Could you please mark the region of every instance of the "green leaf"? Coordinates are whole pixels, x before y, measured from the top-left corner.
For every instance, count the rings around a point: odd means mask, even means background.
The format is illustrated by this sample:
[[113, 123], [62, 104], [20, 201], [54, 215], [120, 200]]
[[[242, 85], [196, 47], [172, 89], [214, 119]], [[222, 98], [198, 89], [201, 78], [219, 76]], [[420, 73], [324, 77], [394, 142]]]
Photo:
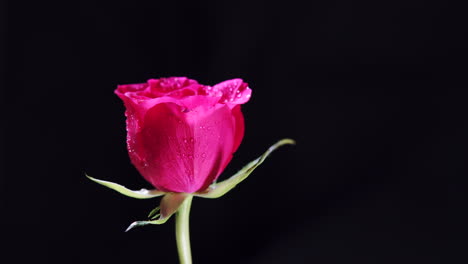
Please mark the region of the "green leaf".
[[[147, 217], [151, 220], [143, 221], [136, 221], [129, 225], [125, 232], [126, 232], [136, 227], [153, 224], [164, 224], [174, 213], [178, 211], [179, 207], [183, 204], [182, 203], [191, 195], [186, 193], [167, 193], [161, 201], [160, 205], [151, 211]], [[160, 219], [155, 219], [158, 218]]]
[[139, 199], [147, 199], [161, 196], [165, 194], [166, 193], [158, 190], [149, 190], [145, 189], [135, 190], [131, 190], [119, 184], [108, 181], [100, 180], [86, 175], [90, 180], [114, 190], [126, 196]]
[[209, 187], [207, 191], [193, 194], [196, 196], [206, 198], [218, 198], [222, 196], [228, 192], [232, 189], [238, 184], [247, 178], [253, 171], [256, 168], [275, 150], [281, 146], [288, 144], [294, 145], [295, 141], [291, 139], [282, 139], [275, 144], [270, 147], [265, 153], [256, 159], [252, 161], [245, 166], [238, 172], [232, 176], [228, 179], [212, 185]]

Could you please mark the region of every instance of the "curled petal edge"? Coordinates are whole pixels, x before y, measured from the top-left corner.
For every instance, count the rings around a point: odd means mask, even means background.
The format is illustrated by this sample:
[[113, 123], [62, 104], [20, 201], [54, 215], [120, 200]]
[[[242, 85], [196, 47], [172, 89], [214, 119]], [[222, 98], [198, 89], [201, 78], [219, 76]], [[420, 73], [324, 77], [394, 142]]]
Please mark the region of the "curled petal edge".
[[266, 158], [274, 151], [278, 148], [284, 145], [295, 145], [295, 140], [286, 138], [279, 141], [270, 147], [266, 152], [256, 159], [252, 161], [245, 166], [239, 171], [235, 174], [226, 180], [211, 185], [207, 190], [200, 192], [194, 194], [194, 196], [213, 199], [218, 198], [224, 195], [231, 190], [238, 184], [247, 178], [259, 165], [263, 163]]
[[86, 175], [86, 177], [95, 182], [101, 185], [105, 186], [122, 194], [126, 196], [138, 199], [148, 199], [158, 197], [163, 195], [167, 193], [162, 191], [156, 190], [149, 190], [145, 189], [135, 190], [131, 190], [119, 184], [113, 182], [97, 179], [92, 177], [88, 175]]

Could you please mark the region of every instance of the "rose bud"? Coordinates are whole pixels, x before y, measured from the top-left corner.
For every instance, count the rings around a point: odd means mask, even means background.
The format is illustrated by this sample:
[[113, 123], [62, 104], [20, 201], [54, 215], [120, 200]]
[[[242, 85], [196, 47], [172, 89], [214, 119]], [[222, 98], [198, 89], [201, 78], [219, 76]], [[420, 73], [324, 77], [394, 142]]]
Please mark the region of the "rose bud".
[[146, 83], [139, 84], [119, 85], [115, 92], [124, 102], [126, 108], [127, 126], [127, 145], [130, 158], [133, 164], [144, 178], [160, 191], [190, 193], [205, 191], [218, 177], [228, 164], [241, 142], [244, 134], [244, 120], [240, 105], [247, 102], [251, 95], [251, 91], [241, 79], [228, 80], [213, 86], [200, 85], [197, 81], [182, 77], [169, 77], [171, 78], [151, 79]]

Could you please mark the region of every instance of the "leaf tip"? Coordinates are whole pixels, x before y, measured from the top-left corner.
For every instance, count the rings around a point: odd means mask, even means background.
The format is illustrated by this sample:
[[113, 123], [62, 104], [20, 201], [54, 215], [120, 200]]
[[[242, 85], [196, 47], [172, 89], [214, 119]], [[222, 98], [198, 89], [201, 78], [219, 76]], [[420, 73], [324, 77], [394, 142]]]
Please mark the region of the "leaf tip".
[[296, 141], [294, 139], [288, 138], [286, 138], [281, 140], [277, 143], [280, 145], [290, 144], [291, 145], [296, 145]]
[[130, 224], [125, 231], [126, 232], [130, 231], [132, 229], [137, 226], [138, 226], [138, 222], [134, 222]]
[[85, 176], [92, 181], [99, 183], [100, 180], [97, 179], [90, 176], [86, 173], [85, 172]]

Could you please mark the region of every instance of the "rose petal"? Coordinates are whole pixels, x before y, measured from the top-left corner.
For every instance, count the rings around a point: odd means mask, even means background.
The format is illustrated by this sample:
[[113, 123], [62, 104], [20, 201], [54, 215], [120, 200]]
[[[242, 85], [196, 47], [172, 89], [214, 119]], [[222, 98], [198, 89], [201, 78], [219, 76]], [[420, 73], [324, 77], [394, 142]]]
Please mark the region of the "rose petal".
[[234, 146], [235, 123], [229, 107], [220, 105], [215, 110], [202, 106], [185, 113], [180, 105], [169, 103], [164, 103], [157, 105], [148, 111], [140, 133], [137, 134], [134, 149], [141, 155], [135, 155], [132, 160], [143, 176], [159, 190], [177, 192], [184, 192], [191, 193], [207, 187], [210, 183], [216, 179], [232, 157]]
[[170, 192], [183, 192], [190, 193], [205, 189], [219, 176], [231, 159], [233, 154], [239, 146], [244, 134], [244, 122], [242, 113], [239, 105], [248, 101], [251, 91], [241, 79], [235, 79], [223, 82], [212, 87], [202, 85], [195, 81], [184, 77], [171, 77], [167, 78], [149, 80], [147, 84], [125, 85], [119, 86], [115, 93], [123, 100], [126, 107], [127, 125], [127, 141], [129, 153], [132, 162], [142, 175], [159, 190]]
[[213, 90], [222, 92], [222, 96], [220, 99], [220, 103], [224, 103], [230, 105], [231, 108], [236, 105], [246, 103], [250, 98], [251, 94], [251, 90], [248, 86], [248, 84], [243, 82], [242, 79], [231, 79], [233, 80], [228, 80], [220, 83], [214, 86], [213, 85]]
[[123, 94], [124, 94], [127, 92], [136, 92], [145, 90], [149, 85], [147, 84], [149, 83], [142, 83], [138, 84], [134, 84], [118, 85], [116, 92]]
[[156, 94], [166, 94], [186, 87], [199, 85], [197, 84], [199, 83], [194, 80], [189, 79], [185, 77], [168, 77], [170, 78], [152, 79], [148, 80], [148, 83], [150, 87], [150, 90]]
[[233, 152], [237, 151], [238, 147], [239, 147], [244, 136], [245, 126], [244, 118], [239, 104], [232, 109], [232, 114], [234, 118], [235, 125], [234, 144]]

